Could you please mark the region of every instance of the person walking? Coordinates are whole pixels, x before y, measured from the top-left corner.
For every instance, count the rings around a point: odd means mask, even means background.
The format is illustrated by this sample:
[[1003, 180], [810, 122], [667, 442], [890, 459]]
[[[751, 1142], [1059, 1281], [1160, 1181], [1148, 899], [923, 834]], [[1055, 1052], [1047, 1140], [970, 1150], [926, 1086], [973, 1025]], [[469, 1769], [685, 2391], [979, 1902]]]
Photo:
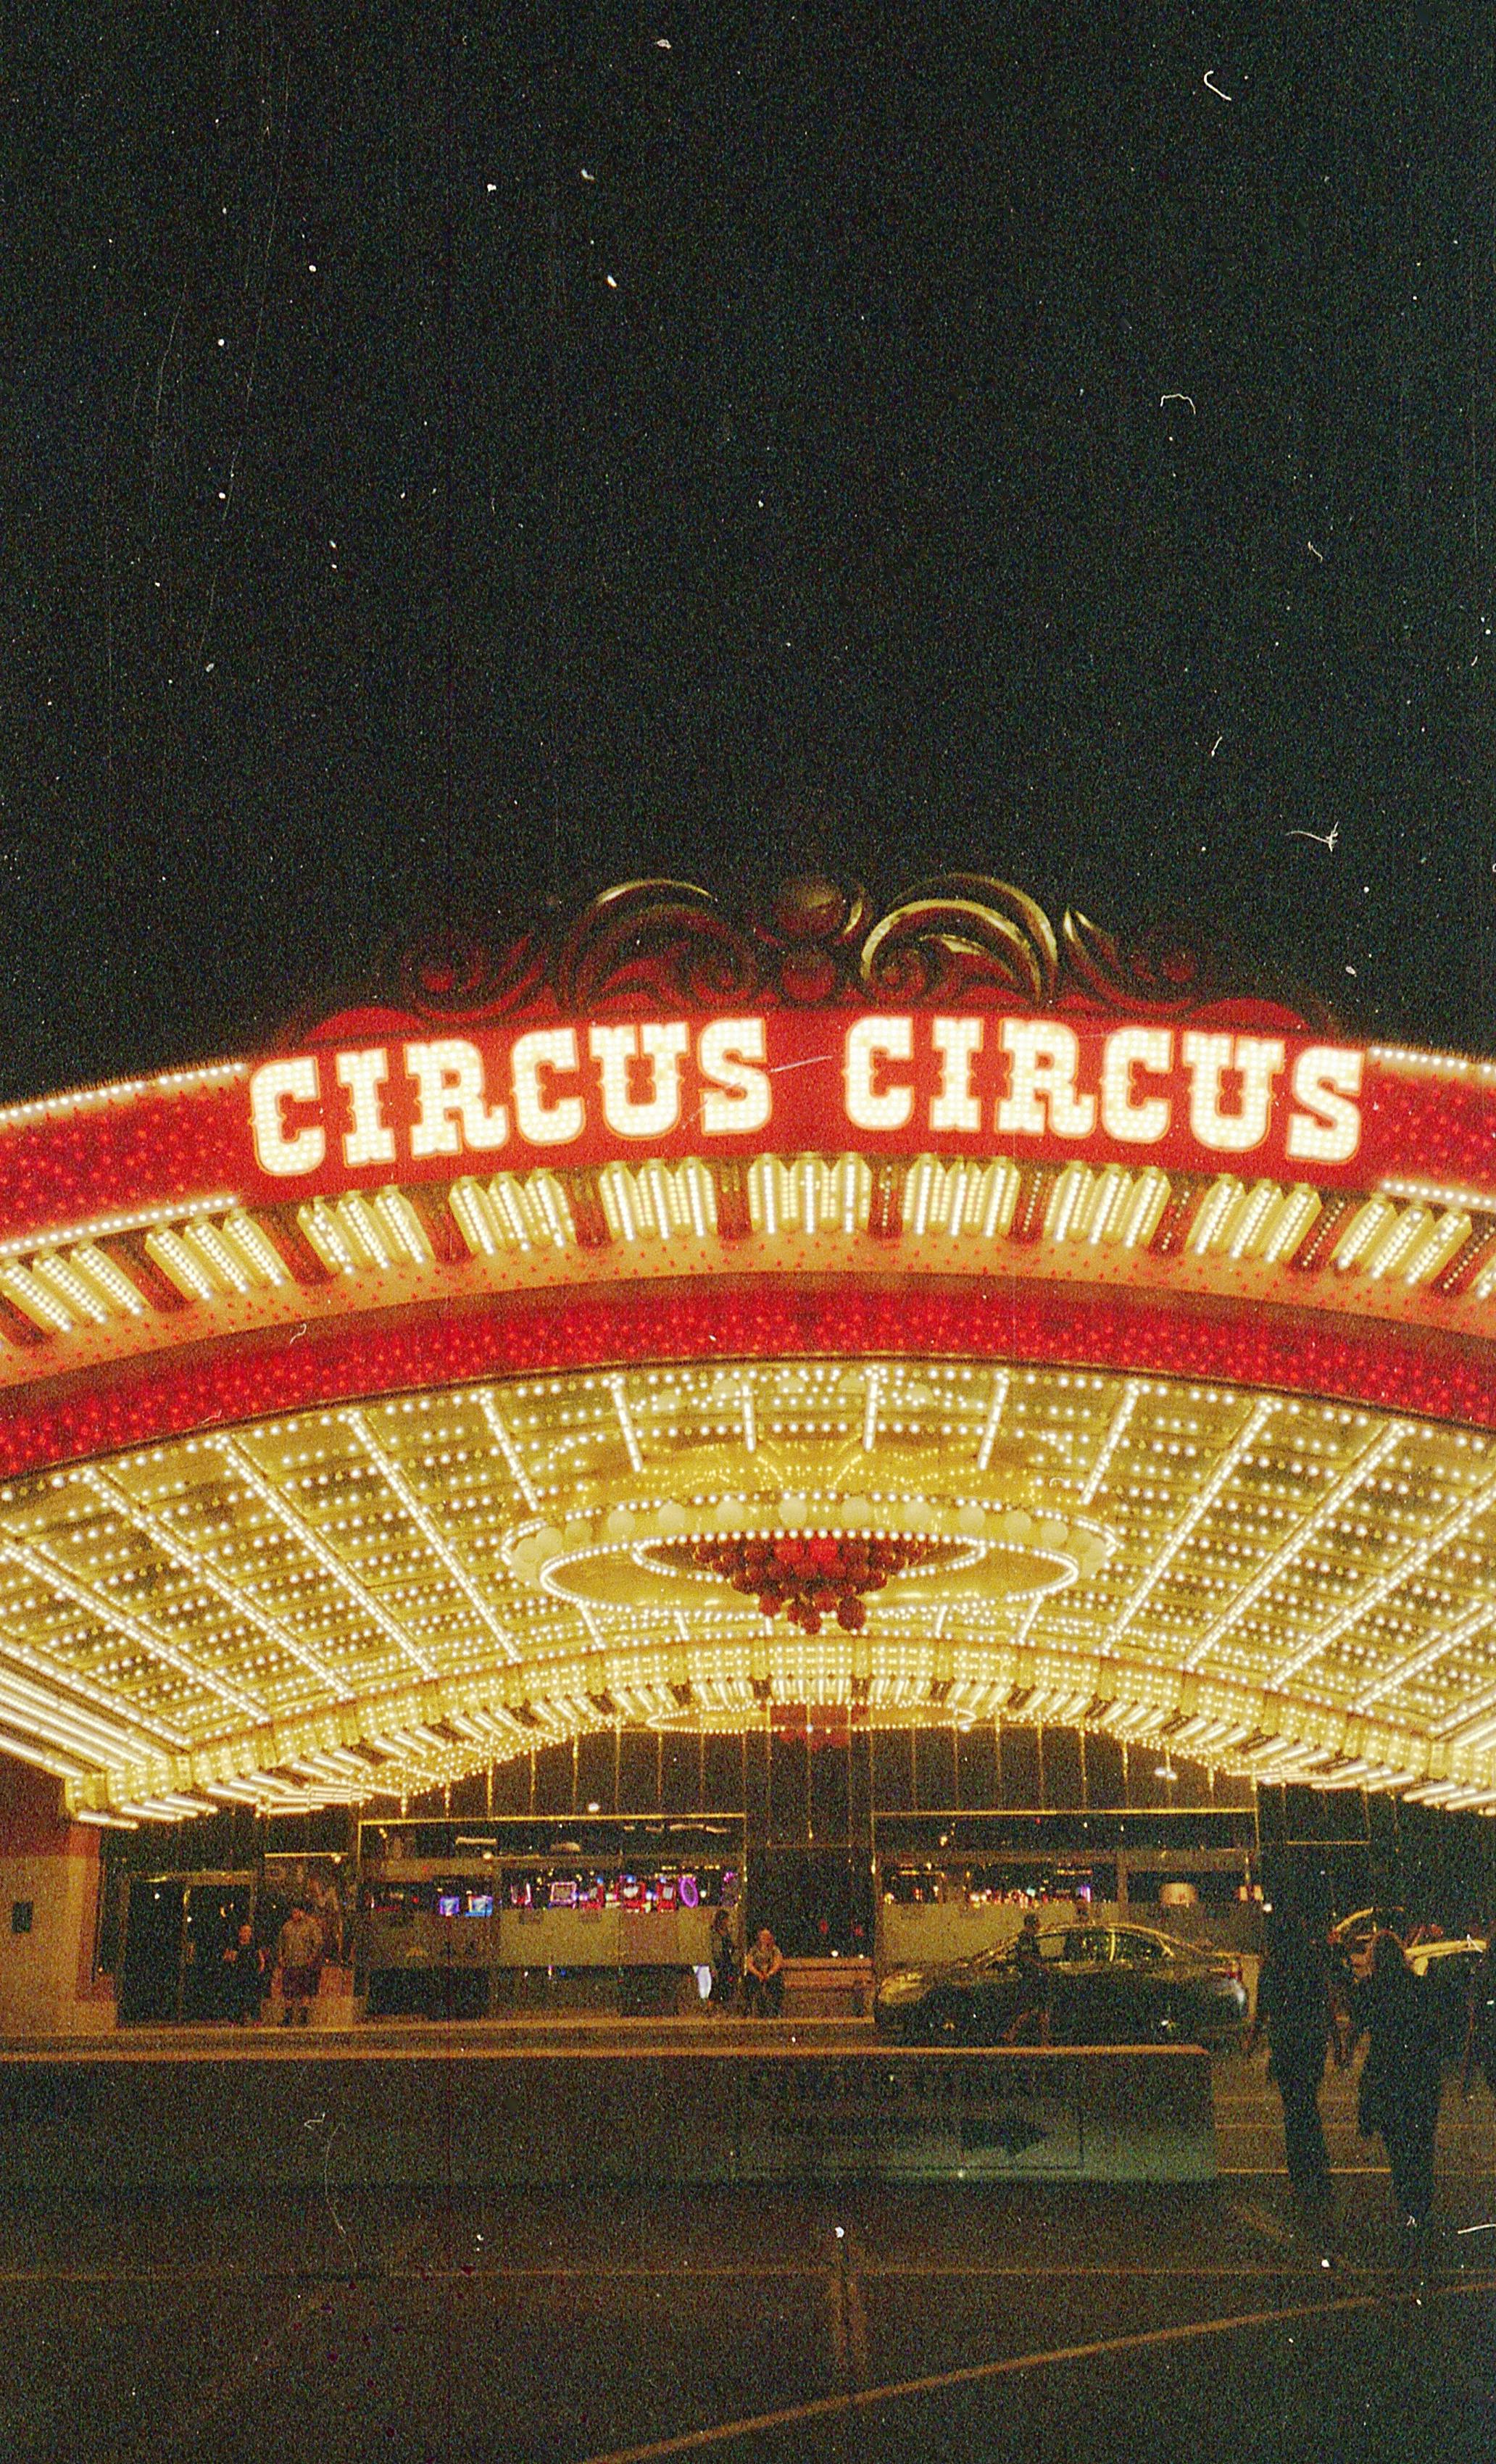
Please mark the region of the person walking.
[[323, 1927], [298, 1902], [294, 1904], [280, 1933], [278, 1942], [284, 2025], [308, 2025], [311, 2002], [317, 1995], [324, 1947]]
[[1037, 1915], [1031, 1911], [1024, 1916], [1011, 1954], [1020, 1983], [1019, 2006], [1001, 2039], [1002, 2043], [1035, 2042], [1044, 2047], [1050, 2043], [1049, 1982], [1040, 1947]]
[[1326, 1928], [1324, 1941], [1329, 1991], [1333, 2025], [1333, 2049], [1336, 2065], [1344, 2068], [1355, 1981], [1354, 1971], [1349, 1950], [1336, 1926], [1332, 1925]]
[[1338, 2067], [1342, 2058], [1328, 1957], [1301, 1915], [1287, 1911], [1276, 1920], [1259, 1978], [1256, 2010], [1243, 2049], [1249, 2057], [1265, 2032], [1269, 2045], [1268, 2075], [1278, 2088], [1283, 2107], [1287, 2164], [1293, 2192], [1307, 2208], [1324, 2208], [1331, 2196], [1331, 2185], [1319, 2102], [1328, 2051], [1332, 2050]]
[[731, 1911], [725, 1906], [718, 1906], [713, 1917], [709, 1945], [712, 1974], [710, 2000], [715, 2010], [724, 2014], [731, 2010], [738, 1982], [738, 1958], [736, 1935]]
[[1382, 2136], [1391, 2174], [1394, 2199], [1400, 2219], [1417, 2228], [1426, 2222], [1434, 2201], [1433, 2153], [1442, 2081], [1442, 2036], [1440, 2010], [1425, 1981], [1416, 1976], [1396, 1935], [1382, 1929], [1373, 1937], [1367, 1976], [1357, 1987], [1353, 2012], [1351, 2051], [1363, 2034], [1369, 2037], [1358, 2094], [1358, 2127], [1362, 2137]]

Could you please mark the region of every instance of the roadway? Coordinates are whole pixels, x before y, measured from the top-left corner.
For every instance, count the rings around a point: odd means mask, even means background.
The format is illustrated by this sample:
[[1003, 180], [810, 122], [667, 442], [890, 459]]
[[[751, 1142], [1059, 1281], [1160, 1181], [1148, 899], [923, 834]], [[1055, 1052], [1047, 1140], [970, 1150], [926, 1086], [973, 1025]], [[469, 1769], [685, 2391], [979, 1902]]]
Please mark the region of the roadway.
[[387, 2456], [393, 2464], [661, 2464], [677, 2455], [721, 2464], [878, 2464], [1013, 2457], [1033, 2464], [1153, 2464], [1221, 2455], [1276, 2464], [1417, 2464], [1426, 2455], [1496, 2453], [1496, 2107], [1483, 2086], [1469, 2104], [1447, 2096], [1440, 2145], [1441, 2219], [1420, 2245], [1404, 2241], [1391, 2220], [1385, 2176], [1354, 2131], [1353, 2082], [1332, 2078], [1326, 2100], [1337, 2213], [1327, 2236], [1300, 2230], [1281, 2168], [1281, 2137], [1262, 2064], [1222, 2057], [1215, 2076], [1221, 2178], [1214, 2187], [1133, 2189], [1028, 2183], [976, 2189], [424, 2195], [355, 2192], [48, 2201], [0, 2211], [0, 2326], [12, 2365], [0, 2376], [0, 2452], [33, 2464], [313, 2464]]

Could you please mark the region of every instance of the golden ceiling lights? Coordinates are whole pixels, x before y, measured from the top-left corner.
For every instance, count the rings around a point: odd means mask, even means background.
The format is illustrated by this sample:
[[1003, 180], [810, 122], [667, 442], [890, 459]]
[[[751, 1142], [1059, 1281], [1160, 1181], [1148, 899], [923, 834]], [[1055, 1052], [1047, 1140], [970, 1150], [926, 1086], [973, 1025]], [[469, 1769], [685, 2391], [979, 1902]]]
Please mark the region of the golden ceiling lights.
[[[655, 1495], [639, 1488], [645, 1463], [632, 1415], [613, 1385], [614, 1410], [630, 1457], [627, 1475], [579, 1488], [564, 1525], [533, 1516], [517, 1526], [504, 1546], [508, 1571], [516, 1580], [587, 1609], [700, 1613], [703, 1592], [723, 1589], [761, 1600], [797, 1597], [817, 1618], [874, 1591], [894, 1606], [913, 1602], [938, 1574], [943, 1599], [996, 1602], [1055, 1591], [1101, 1570], [1114, 1544], [1104, 1527], [1045, 1491], [1043, 1465], [1032, 1444], [996, 1446], [985, 1431], [979, 1470], [965, 1445], [880, 1438], [877, 1427], [879, 1384], [869, 1378], [861, 1440], [808, 1430], [782, 1441], [691, 1449], [650, 1469]], [[821, 1581], [779, 1585], [768, 1571], [775, 1554], [809, 1573], [813, 1552], [828, 1551]], [[832, 1578], [837, 1550], [847, 1559], [847, 1574], [838, 1591]], [[765, 1579], [753, 1586], [739, 1578], [757, 1556]], [[867, 1617], [852, 1615], [839, 1620], [847, 1631], [861, 1631]], [[853, 1553], [875, 1556], [854, 1580]]]
[[[628, 1720], [727, 1729], [770, 1721], [776, 1705], [848, 1705], [872, 1725], [1023, 1717], [1178, 1744], [1235, 1771], [1451, 1792], [1496, 1803], [1496, 1443], [1479, 1432], [1341, 1404], [1155, 1377], [940, 1359], [822, 1358], [714, 1362], [498, 1380], [294, 1414], [17, 1480], [0, 1488], [0, 1747], [60, 1773], [76, 1811], [138, 1819], [174, 1801], [304, 1805], [429, 1788], [497, 1759]], [[866, 1625], [801, 1632], [688, 1551], [772, 1539], [860, 1547], [879, 1535], [918, 1554], [865, 1599]]]

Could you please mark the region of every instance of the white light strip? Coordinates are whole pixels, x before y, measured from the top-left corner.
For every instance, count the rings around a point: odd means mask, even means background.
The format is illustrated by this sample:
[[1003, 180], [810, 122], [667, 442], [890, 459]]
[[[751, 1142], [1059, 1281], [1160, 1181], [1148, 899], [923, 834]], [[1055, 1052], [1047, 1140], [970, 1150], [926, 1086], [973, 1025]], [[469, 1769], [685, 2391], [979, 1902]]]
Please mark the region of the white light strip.
[[[1474, 1708], [1463, 1712], [1459, 1726], [1451, 1740], [1466, 1750], [1475, 1749], [1490, 1743], [1496, 1736], [1496, 1720], [1480, 1717]], [[1494, 1697], [1485, 1697], [1485, 1705], [1488, 1711]]]
[[20, 1727], [41, 1745], [54, 1745], [66, 1754], [77, 1754], [97, 1771], [114, 1762], [126, 1762], [138, 1752], [138, 1745], [114, 1727], [103, 1727], [93, 1720], [71, 1720], [30, 1685], [0, 1676], [0, 1716]]
[[275, 1288], [288, 1287], [293, 1280], [288, 1266], [262, 1225], [250, 1214], [241, 1211], [229, 1215], [219, 1227], [224, 1240], [262, 1285]]
[[164, 1662], [195, 1685], [212, 1693], [257, 1724], [270, 1718], [266, 1705], [178, 1649], [154, 1627], [125, 1610], [109, 1596], [68, 1572], [46, 1550], [9, 1537], [0, 1542], [0, 1553], [23, 1567], [35, 1579], [69, 1598], [103, 1624], [125, 1635], [151, 1657]]
[[1239, 1262], [1256, 1247], [1269, 1219], [1273, 1216], [1287, 1194], [1274, 1182], [1265, 1179], [1259, 1181], [1245, 1196], [1235, 1216], [1227, 1247], [1227, 1256], [1234, 1263]]
[[1308, 1516], [1301, 1521], [1205, 1629], [1181, 1663], [1184, 1673], [1195, 1671], [1215, 1646], [1373, 1474], [1409, 1433], [1408, 1423], [1394, 1420], [1381, 1429], [1342, 1472]]
[[864, 1452], [872, 1452], [877, 1442], [877, 1426], [882, 1386], [882, 1370], [874, 1363], [866, 1372], [866, 1398], [862, 1441]]
[[1268, 1228], [1261, 1252], [1263, 1263], [1269, 1265], [1277, 1264], [1297, 1250], [1305, 1235], [1323, 1210], [1323, 1201], [1318, 1192], [1304, 1184], [1298, 1184], [1286, 1193]]
[[102, 1298], [69, 1261], [48, 1252], [33, 1258], [31, 1271], [40, 1283], [61, 1300], [77, 1318], [98, 1325], [109, 1323], [111, 1310]]
[[378, 1192], [373, 1201], [375, 1213], [402, 1256], [396, 1263], [407, 1262], [417, 1266], [425, 1266], [433, 1263], [434, 1255], [419, 1214], [410, 1200], [398, 1186], [390, 1185]]
[[435, 1666], [404, 1628], [297, 1508], [274, 1486], [238, 1440], [224, 1435], [211, 1440], [246, 1484], [282, 1526], [287, 1529], [395, 1645], [429, 1679], [438, 1674]]
[[999, 1430], [1011, 1381], [1010, 1375], [1006, 1370], [999, 1370], [994, 1373], [990, 1404], [976, 1460], [976, 1470], [983, 1473], [987, 1470]]
[[81, 1278], [115, 1309], [127, 1316], [140, 1317], [145, 1315], [147, 1306], [144, 1296], [116, 1260], [107, 1254], [94, 1243], [84, 1243], [72, 1249], [69, 1262]]
[[741, 1382], [742, 1429], [745, 1451], [751, 1456], [757, 1452], [758, 1436], [754, 1391], [751, 1375], [744, 1374]]
[[143, 1095], [187, 1093], [247, 1077], [253, 1064], [240, 1060], [164, 1073], [153, 1077], [100, 1084], [14, 1105], [0, 1111], [0, 1130], [44, 1118], [57, 1118], [132, 1102]]
[[43, 1770], [63, 1780], [74, 1782], [95, 1778], [99, 1775], [86, 1764], [72, 1756], [51, 1751], [23, 1735], [14, 1735], [0, 1729], [0, 1751], [30, 1766]]
[[522, 1657], [519, 1647], [500, 1621], [473, 1577], [440, 1530], [430, 1513], [399, 1466], [382, 1448], [362, 1410], [353, 1410], [344, 1413], [345, 1424], [356, 1434], [381, 1477], [478, 1617], [512, 1663]]
[[496, 1401], [491, 1390], [478, 1390], [476, 1397], [485, 1419], [519, 1493], [532, 1511], [540, 1511], [540, 1500], [527, 1471], [516, 1442], [501, 1415]]
[[128, 1760], [141, 1753], [139, 1733], [99, 1718], [72, 1704], [48, 1695], [7, 1669], [0, 1669], [0, 1706], [7, 1706], [11, 1717], [23, 1718], [40, 1735], [52, 1734], [54, 1741], [102, 1762]]
[[620, 1375], [605, 1381], [613, 1402], [616, 1418], [627, 1451], [631, 1468], [637, 1473], [644, 1469], [644, 1459], [627, 1401], [625, 1379]]
[[1034, 1624], [1043, 1606], [1046, 1595], [1041, 1593], [1036, 1595], [1028, 1604], [1013, 1636], [1013, 1647], [1016, 1651], [1025, 1646]]
[[10, 1630], [0, 1626], [0, 1656], [53, 1684], [82, 1696], [88, 1707], [107, 1712], [140, 1735], [180, 1750], [190, 1747], [188, 1733], [168, 1722], [150, 1716], [108, 1684], [76, 1669], [34, 1644], [20, 1642]]
[[235, 1582], [134, 1497], [113, 1474], [90, 1466], [76, 1476], [181, 1569], [209, 1589], [236, 1615], [312, 1674], [340, 1702], [354, 1699], [347, 1680], [243, 1592]]
[[[241, 1201], [234, 1196], [222, 1194], [190, 1200], [181, 1200], [97, 1219], [68, 1227], [36, 1229], [0, 1243], [0, 1258], [17, 1257], [44, 1248], [62, 1247], [167, 1223], [190, 1221], [197, 1217], [224, 1212], [237, 1207]], [[0, 1128], [7, 1117], [0, 1114]]]
[[1386, 1177], [1377, 1184], [1379, 1190], [1388, 1195], [1464, 1210], [1496, 1214], [1496, 1191], [1482, 1192], [1460, 1186], [1447, 1187], [1416, 1180]]
[[1106, 1640], [1106, 1647], [1112, 1651], [1177, 1555], [1189, 1540], [1268, 1422], [1278, 1406], [1272, 1398], [1259, 1398], [1253, 1405], [1247, 1419], [1159, 1551], [1135, 1591], [1121, 1610]]
[[1496, 1709], [1496, 1688], [1492, 1688], [1465, 1703], [1454, 1713], [1434, 1727], [1430, 1733], [1436, 1741], [1464, 1744], [1478, 1741], [1472, 1733], [1476, 1725]]
[[1401, 1073], [1473, 1079], [1479, 1082], [1496, 1082], [1496, 1063], [1463, 1055], [1436, 1052], [1417, 1048], [1373, 1045], [1368, 1047], [1367, 1058]]
[[225, 1287], [240, 1295], [250, 1292], [256, 1280], [247, 1262], [240, 1257], [236, 1247], [224, 1238], [221, 1228], [207, 1219], [190, 1226], [182, 1237], [186, 1246], [203, 1260]]
[[58, 1296], [23, 1265], [12, 1264], [0, 1268], [0, 1292], [35, 1326], [50, 1333], [68, 1333], [74, 1330], [74, 1314]]
[[1486, 1599], [1476, 1604], [1465, 1615], [1384, 1672], [1352, 1705], [1352, 1713], [1358, 1716], [1397, 1686], [1423, 1674], [1450, 1651], [1472, 1638], [1496, 1619], [1496, 1600]]
[[146, 1234], [143, 1246], [153, 1263], [187, 1300], [212, 1302], [221, 1296], [221, 1285], [204, 1258], [188, 1246], [181, 1234], [169, 1227]]
[[1418, 1573], [1438, 1553], [1464, 1531], [1496, 1497], [1496, 1476], [1486, 1480], [1466, 1502], [1444, 1517], [1425, 1538], [1415, 1544], [1341, 1610], [1326, 1625], [1273, 1673], [1274, 1687], [1283, 1685], [1391, 1595], [1405, 1578]]
[[1084, 1507], [1093, 1502], [1133, 1414], [1137, 1401], [1145, 1390], [1142, 1381], [1131, 1380], [1124, 1388], [1099, 1450], [1080, 1493], [1079, 1503]]

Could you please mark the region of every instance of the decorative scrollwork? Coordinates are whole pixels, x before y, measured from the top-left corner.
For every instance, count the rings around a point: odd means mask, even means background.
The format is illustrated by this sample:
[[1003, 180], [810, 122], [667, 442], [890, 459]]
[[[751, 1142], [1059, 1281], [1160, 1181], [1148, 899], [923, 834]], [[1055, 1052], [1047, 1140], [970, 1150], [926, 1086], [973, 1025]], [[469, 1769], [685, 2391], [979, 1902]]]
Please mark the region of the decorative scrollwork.
[[758, 928], [767, 970], [781, 997], [797, 1006], [819, 1006], [851, 995], [856, 984], [859, 950], [876, 912], [863, 885], [815, 873], [793, 877], [778, 890]]
[[979, 874], [955, 873], [922, 884], [895, 903], [865, 937], [859, 970], [863, 984], [878, 998], [921, 1000], [988, 989], [1037, 1006], [1047, 1006], [1056, 997], [1060, 959], [1052, 927], [1040, 906], [1014, 886]]
[[454, 1019], [479, 1015], [501, 1015], [533, 1002], [544, 985], [547, 949], [543, 934], [533, 929], [505, 941], [470, 920], [462, 918], [399, 955], [395, 970], [399, 997], [419, 1014]]
[[1061, 928], [1065, 957], [1070, 970], [1095, 1000], [1111, 1009], [1150, 1007], [1169, 1012], [1186, 1012], [1221, 996], [1225, 987], [1226, 969], [1221, 952], [1209, 944], [1189, 944], [1161, 926], [1151, 930], [1125, 951], [1114, 936], [1073, 909], [1065, 913]]
[[750, 935], [724, 915], [712, 893], [694, 884], [658, 878], [620, 885], [593, 899], [560, 944], [553, 970], [554, 987], [562, 1007], [582, 1013], [633, 995], [671, 999], [701, 1007], [753, 997], [761, 982], [760, 954]]
[[397, 966], [400, 997], [415, 1014], [473, 1021], [533, 1007], [578, 1015], [663, 1003], [711, 1011], [735, 1002], [817, 1006], [948, 1002], [1189, 1016], [1225, 1002], [1320, 1024], [1324, 1013], [1298, 995], [1289, 1004], [1244, 981], [1213, 939], [1158, 927], [1126, 944], [1075, 910], [1066, 911], [1058, 935], [1043, 908], [1023, 891], [996, 877], [957, 870], [919, 882], [880, 911], [862, 884], [818, 872], [793, 877], [750, 915], [734, 914], [708, 888], [665, 877], [619, 884], [593, 898], [568, 927], [530, 929], [506, 939], [464, 919], [404, 956]]

